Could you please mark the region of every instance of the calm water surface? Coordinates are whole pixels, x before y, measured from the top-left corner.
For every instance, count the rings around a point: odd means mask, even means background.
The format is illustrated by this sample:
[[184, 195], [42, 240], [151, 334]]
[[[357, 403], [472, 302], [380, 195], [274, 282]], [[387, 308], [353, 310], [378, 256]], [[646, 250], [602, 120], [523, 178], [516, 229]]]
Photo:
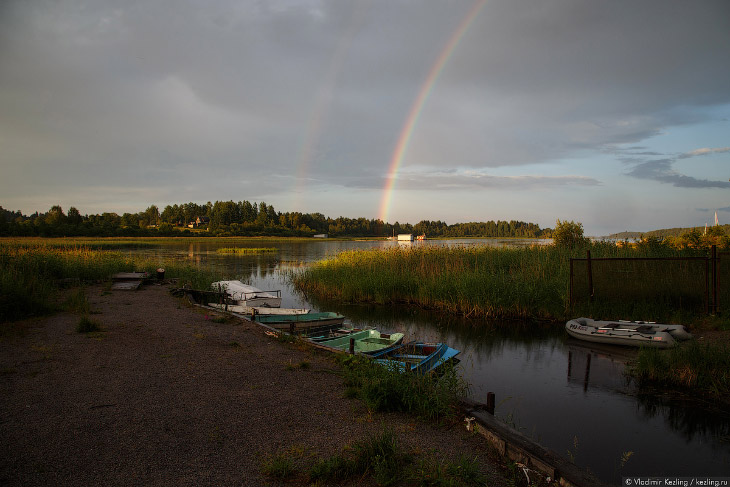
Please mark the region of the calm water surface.
[[[334, 302], [309, 301], [291, 288], [287, 276], [311, 263], [347, 250], [390, 247], [400, 245], [496, 246], [532, 245], [534, 240], [460, 240], [415, 242], [409, 245], [383, 241], [237, 242], [238, 246], [277, 247], [280, 251], [272, 255], [233, 256], [215, 253], [216, 247], [232, 245], [201, 242], [135, 251], [152, 257], [181, 259], [220, 271], [221, 278], [239, 279], [265, 290], [282, 290], [282, 307], [308, 307], [316, 310], [341, 312], [355, 326], [371, 326], [386, 332], [404, 332], [407, 339], [444, 342], [461, 351], [460, 369], [471, 386], [471, 397], [485, 402], [487, 392], [495, 392], [497, 416], [523, 433], [581, 466], [589, 469], [604, 481], [619, 484], [622, 476], [730, 476], [730, 414], [687, 398], [679, 398], [662, 394], [638, 394], [623, 376], [624, 364], [636, 354], [631, 348], [593, 346], [568, 338], [562, 329], [549, 329], [530, 323], [503, 324], [450, 318], [440, 314], [405, 308], [345, 305]], [[629, 458], [622, 466], [622, 456]]]

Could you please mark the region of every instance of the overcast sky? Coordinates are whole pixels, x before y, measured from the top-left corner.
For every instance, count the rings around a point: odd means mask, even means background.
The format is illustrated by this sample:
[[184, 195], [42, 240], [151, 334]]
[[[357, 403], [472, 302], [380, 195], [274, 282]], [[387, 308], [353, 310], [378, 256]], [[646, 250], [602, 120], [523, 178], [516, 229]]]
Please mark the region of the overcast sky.
[[[730, 223], [730, 0], [539, 0], [437, 1], [393, 0], [149, 1], [1, 0], [0, 11], [0, 206], [27, 214], [59, 205], [86, 213], [142, 211], [150, 205], [231, 200], [265, 201], [280, 211], [320, 212], [330, 216], [379, 218], [392, 159], [418, 97], [428, 87], [397, 175], [387, 217], [389, 222], [521, 220], [552, 228], [556, 219], [581, 221], [589, 235], [713, 223], [716, 210], [721, 223]], [[428, 80], [443, 55], [448, 56], [430, 86]]]

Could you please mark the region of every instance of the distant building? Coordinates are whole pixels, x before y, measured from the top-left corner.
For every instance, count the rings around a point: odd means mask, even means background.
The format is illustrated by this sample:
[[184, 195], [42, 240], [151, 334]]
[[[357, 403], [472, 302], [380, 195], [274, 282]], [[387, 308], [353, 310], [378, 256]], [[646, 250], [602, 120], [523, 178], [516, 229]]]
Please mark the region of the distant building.
[[196, 228], [209, 225], [210, 221], [210, 218], [206, 216], [202, 216], [195, 218], [197, 219], [193, 221], [188, 224], [189, 229], [190, 228]]
[[312, 237], [314, 238], [320, 238], [324, 239], [328, 238], [328, 234], [317, 234]]
[[399, 234], [397, 238], [398, 241], [413, 241], [414, 239], [412, 234]]

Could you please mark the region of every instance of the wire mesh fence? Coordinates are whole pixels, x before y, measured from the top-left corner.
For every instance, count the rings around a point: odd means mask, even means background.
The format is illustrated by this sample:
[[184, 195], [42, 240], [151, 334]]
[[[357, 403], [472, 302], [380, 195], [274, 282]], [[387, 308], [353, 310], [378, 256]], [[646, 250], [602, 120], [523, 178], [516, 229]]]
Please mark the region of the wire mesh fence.
[[590, 252], [583, 259], [570, 259], [570, 304], [573, 309], [589, 305], [621, 305], [625, 307], [647, 306], [680, 311], [714, 313], [727, 308], [730, 302], [730, 252], [717, 253], [714, 248], [710, 256], [704, 257], [628, 258], [590, 258]]

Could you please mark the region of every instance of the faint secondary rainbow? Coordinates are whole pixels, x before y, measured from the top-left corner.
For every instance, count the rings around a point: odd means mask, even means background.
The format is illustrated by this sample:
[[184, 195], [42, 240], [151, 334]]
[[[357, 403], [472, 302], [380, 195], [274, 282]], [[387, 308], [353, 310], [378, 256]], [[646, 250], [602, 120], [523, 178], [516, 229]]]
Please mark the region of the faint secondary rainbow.
[[397, 176], [409, 144], [417, 121], [435, 83], [442, 70], [457, 46], [482, 8], [488, 0], [479, 0], [474, 5], [456, 29], [431, 68], [412, 106], [401, 132], [391, 159], [380, 206], [379, 217], [383, 222], [387, 221]]
[[330, 60], [329, 65], [315, 99], [315, 104], [306, 125], [306, 131], [302, 142], [299, 147], [297, 158], [297, 174], [293, 197], [293, 208], [301, 208], [301, 198], [310, 182], [311, 167], [316, 153], [321, 133], [333, 100], [338, 77], [346, 60], [347, 54], [355, 38], [365, 22], [370, 6], [357, 3], [354, 7], [347, 27]]

